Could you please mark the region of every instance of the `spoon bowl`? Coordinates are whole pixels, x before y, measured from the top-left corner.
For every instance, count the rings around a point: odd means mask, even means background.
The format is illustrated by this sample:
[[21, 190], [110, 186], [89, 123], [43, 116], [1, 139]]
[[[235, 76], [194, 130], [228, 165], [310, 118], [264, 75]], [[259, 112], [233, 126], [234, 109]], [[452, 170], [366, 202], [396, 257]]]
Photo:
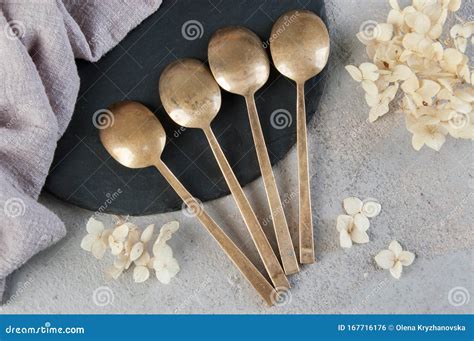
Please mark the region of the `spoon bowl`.
[[311, 78], [320, 73], [327, 63], [330, 46], [329, 34], [325, 24], [317, 15], [312, 12], [304, 10], [295, 10], [286, 13], [277, 20], [272, 29], [270, 47], [272, 58], [275, 66], [282, 74], [298, 83], [303, 82]]
[[162, 152], [166, 143], [166, 134], [161, 124], [152, 112], [147, 107], [137, 102], [127, 101], [123, 101], [114, 104], [107, 109], [113, 114], [113, 124], [104, 129], [100, 130], [100, 138], [102, 143], [111, 156], [121, 164], [126, 167], [131, 168], [142, 168], [154, 165], [159, 161]]
[[166, 111], [175, 122], [182, 126], [189, 128], [205, 128], [209, 126], [211, 122], [217, 114], [221, 105], [221, 95], [219, 87], [205, 65], [199, 61], [194, 59], [182, 59], [174, 62], [167, 66], [161, 75], [159, 83], [159, 92], [161, 101]]
[[208, 46], [208, 55], [210, 67], [214, 77], [221, 87], [227, 91], [244, 96], [252, 95], [265, 84], [269, 77], [270, 67], [268, 56], [262, 46], [262, 42], [258, 36], [250, 30], [246, 28], [238, 26], [230, 26], [218, 30], [212, 36]]

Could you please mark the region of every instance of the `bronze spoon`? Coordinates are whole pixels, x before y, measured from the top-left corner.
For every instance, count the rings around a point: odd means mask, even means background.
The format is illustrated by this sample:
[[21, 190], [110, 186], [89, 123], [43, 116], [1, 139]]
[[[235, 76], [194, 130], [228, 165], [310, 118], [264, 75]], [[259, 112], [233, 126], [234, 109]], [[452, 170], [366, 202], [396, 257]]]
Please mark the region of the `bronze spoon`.
[[172, 119], [177, 123], [185, 127], [203, 129], [229, 188], [237, 204], [266, 269], [273, 283], [276, 288], [289, 288], [289, 283], [277, 258], [256, 216], [247, 199], [210, 126], [211, 122], [218, 112], [221, 104], [221, 96], [220, 89], [207, 67], [197, 59], [180, 59], [168, 65], [161, 75], [159, 83], [159, 91], [162, 104]]
[[284, 270], [287, 275], [299, 272], [299, 267], [290, 233], [277, 187], [255, 103], [254, 93], [261, 88], [268, 79], [270, 70], [270, 66], [267, 54], [263, 48], [261, 39], [253, 32], [243, 27], [234, 26], [220, 29], [214, 33], [209, 43], [208, 50], [209, 65], [214, 77], [221, 87], [228, 91], [245, 97], [253, 138], [271, 213], [276, 237]]
[[308, 158], [304, 85], [306, 81], [320, 73], [327, 63], [330, 43], [328, 31], [322, 20], [315, 13], [305, 10], [295, 10], [286, 13], [277, 20], [273, 26], [270, 41], [270, 49], [275, 67], [285, 76], [296, 82], [297, 88], [297, 146], [299, 181], [299, 240], [300, 262], [308, 264], [315, 261], [313, 235]]
[[114, 104], [108, 109], [114, 114], [114, 124], [100, 131], [100, 138], [104, 146], [111, 156], [125, 167], [132, 168], [140, 168], [155, 166], [185, 203], [194, 210], [197, 217], [205, 228], [214, 238], [228, 256], [245, 277], [269, 305], [273, 305], [277, 293], [266, 279], [225, 233], [201, 207], [199, 203], [185, 188], [161, 159], [161, 155], [166, 143], [166, 134], [160, 122], [148, 108], [138, 102], [127, 101]]

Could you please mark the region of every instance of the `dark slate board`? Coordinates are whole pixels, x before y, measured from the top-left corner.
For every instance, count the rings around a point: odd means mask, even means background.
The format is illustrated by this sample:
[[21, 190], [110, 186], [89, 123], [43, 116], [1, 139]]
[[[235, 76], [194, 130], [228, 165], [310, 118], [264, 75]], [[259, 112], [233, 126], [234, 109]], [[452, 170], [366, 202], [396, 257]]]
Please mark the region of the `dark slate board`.
[[[154, 111], [166, 130], [169, 138], [162, 158], [193, 195], [203, 202], [221, 197], [230, 193], [228, 189], [202, 131], [195, 129], [184, 130], [171, 121], [162, 107], [158, 96], [157, 87], [160, 74], [167, 64], [178, 58], [193, 57], [205, 61], [208, 41], [214, 30], [229, 25], [241, 25], [250, 28], [264, 40], [268, 39], [273, 22], [281, 15], [290, 9], [305, 8], [313, 11], [325, 19], [323, 1], [278, 1], [166, 0], [158, 11], [147, 19], [127, 36], [124, 40], [97, 63], [78, 61], [81, 87], [73, 118], [65, 134], [59, 142], [46, 184], [47, 191], [68, 202], [87, 209], [119, 214], [142, 215], [165, 212], [180, 209], [183, 203], [154, 168], [137, 170], [125, 168], [112, 159], [101, 144], [92, 117], [96, 111], [106, 108], [112, 103], [126, 99], [140, 101]], [[272, 67], [269, 82], [257, 93], [256, 101], [272, 164], [282, 159], [295, 142], [295, 112], [296, 90], [294, 84], [282, 76]], [[260, 176], [244, 101], [242, 97], [222, 91], [223, 99], [221, 111], [211, 125], [241, 184], [245, 185]], [[315, 113], [322, 92], [324, 72], [306, 84], [308, 122]], [[275, 129], [271, 123], [271, 116], [277, 109], [291, 114], [291, 124], [281, 129]], [[197, 21], [197, 33], [188, 27], [188, 40], [183, 35], [183, 27], [190, 26], [190, 20]]]

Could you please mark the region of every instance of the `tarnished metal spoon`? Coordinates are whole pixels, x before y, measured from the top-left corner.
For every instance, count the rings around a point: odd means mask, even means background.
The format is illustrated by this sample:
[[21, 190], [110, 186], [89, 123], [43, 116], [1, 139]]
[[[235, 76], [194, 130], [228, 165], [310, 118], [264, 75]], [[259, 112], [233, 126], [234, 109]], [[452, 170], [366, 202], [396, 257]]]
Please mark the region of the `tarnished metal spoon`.
[[274, 176], [255, 102], [254, 93], [265, 84], [269, 77], [270, 67], [269, 59], [262, 45], [261, 39], [254, 33], [247, 28], [236, 26], [221, 28], [213, 34], [209, 43], [208, 50], [209, 63], [211, 71], [219, 85], [229, 92], [244, 96], [247, 106], [250, 124], [257, 155], [270, 209], [277, 242], [284, 270], [287, 275], [299, 272], [299, 267], [290, 233]]
[[299, 247], [301, 263], [311, 263], [315, 262], [313, 234], [308, 159], [304, 86], [306, 81], [320, 73], [327, 63], [329, 53], [330, 43], [328, 31], [323, 21], [315, 13], [305, 10], [295, 10], [286, 13], [277, 20], [273, 26], [270, 39], [270, 50], [275, 67], [285, 76], [296, 82], [297, 90], [297, 146], [299, 181]]
[[161, 159], [161, 155], [166, 143], [166, 134], [160, 122], [148, 108], [138, 102], [124, 101], [113, 105], [108, 109], [113, 113], [114, 121], [112, 125], [100, 131], [100, 138], [104, 146], [111, 156], [125, 167], [132, 168], [140, 168], [155, 166], [180, 197], [193, 211], [202, 224], [213, 237], [231, 260], [261, 296], [269, 305], [273, 305], [278, 294], [271, 285], [243, 253], [204, 210], [199, 203], [185, 188]]
[[220, 146], [210, 126], [211, 122], [219, 111], [221, 103], [221, 96], [220, 89], [207, 67], [197, 59], [180, 59], [167, 66], [161, 75], [159, 83], [159, 92], [162, 104], [172, 119], [177, 123], [185, 127], [203, 129], [229, 188], [235, 200], [267, 271], [275, 287], [279, 289], [289, 288], [289, 283], [277, 258], [258, 220]]

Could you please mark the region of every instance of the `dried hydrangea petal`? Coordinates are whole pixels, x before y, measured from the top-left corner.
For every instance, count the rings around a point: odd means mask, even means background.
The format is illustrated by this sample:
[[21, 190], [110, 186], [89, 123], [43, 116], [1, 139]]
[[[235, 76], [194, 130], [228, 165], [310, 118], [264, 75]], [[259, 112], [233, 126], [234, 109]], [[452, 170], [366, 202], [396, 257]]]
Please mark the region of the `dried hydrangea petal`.
[[413, 76], [413, 72], [412, 71], [408, 66], [400, 64], [394, 67], [392, 75], [394, 80], [398, 81], [399, 80], [404, 81], [408, 79]]
[[348, 65], [344, 67], [355, 81], [360, 82], [362, 81], [362, 74], [360, 70], [356, 67], [352, 65]]
[[135, 264], [139, 266], [147, 266], [149, 263], [151, 259], [151, 257], [149, 253], [145, 250], [139, 258], [134, 261]]
[[377, 95], [371, 95], [367, 93], [365, 93], [365, 99], [369, 107], [371, 107], [371, 108], [380, 103], [380, 97], [377, 93]]
[[370, 223], [368, 219], [364, 214], [360, 213], [359, 213], [354, 216], [354, 224], [358, 231], [367, 231], [370, 226]]
[[340, 246], [344, 248], [348, 248], [352, 247], [352, 240], [348, 232], [344, 230], [343, 229], [340, 233], [339, 240], [340, 238]]
[[412, 264], [415, 258], [415, 256], [412, 252], [406, 251], [402, 251], [399, 256], [398, 258], [402, 265], [404, 266], [408, 266]]
[[388, 269], [392, 268], [395, 263], [395, 256], [393, 252], [389, 250], [382, 250], [375, 256], [375, 260], [378, 265], [382, 268], [384, 269]]
[[389, 0], [389, 3], [392, 9], [399, 11], [400, 11], [400, 7], [398, 1], [396, 0]]
[[134, 268], [133, 275], [134, 282], [139, 283], [145, 282], [149, 277], [150, 273], [148, 268], [145, 266], [137, 266]]
[[394, 240], [389, 245], [388, 249], [394, 253], [395, 257], [398, 257], [402, 251], [402, 247], [401, 246], [398, 242]]
[[130, 260], [133, 261], [137, 260], [143, 253], [144, 251], [144, 243], [142, 242], [137, 242], [132, 248], [130, 252]]
[[336, 227], [337, 231], [341, 232], [342, 231], [350, 231], [353, 223], [353, 219], [351, 216], [347, 215], [339, 215], [337, 218], [336, 223]]
[[374, 82], [370, 80], [364, 80], [361, 82], [362, 88], [363, 86], [364, 91], [370, 95], [374, 95], [378, 94], [378, 89]]
[[363, 78], [372, 81], [376, 81], [379, 77], [378, 68], [375, 64], [371, 63], [363, 63], [359, 66], [359, 70], [361, 71]]
[[97, 241], [97, 236], [93, 234], [87, 234], [82, 240], [80, 246], [83, 250], [90, 252], [91, 252], [93, 243]]
[[455, 12], [459, 10], [462, 2], [461, 0], [450, 0], [448, 6], [448, 10], [454, 12]]
[[126, 222], [125, 224], [120, 225], [115, 228], [112, 233], [112, 237], [117, 241], [123, 242], [127, 238], [129, 231], [129, 226]]
[[111, 250], [112, 255], [117, 255], [121, 253], [124, 248], [124, 243], [120, 241], [115, 240], [112, 234], [110, 237], [109, 235], [109, 241], [108, 239], [109, 246]]
[[89, 234], [93, 234], [97, 235], [101, 234], [104, 229], [105, 228], [103, 223], [102, 222], [97, 220], [93, 217], [92, 217], [87, 221], [86, 228], [86, 229]]
[[362, 208], [363, 204], [363, 203], [359, 198], [355, 197], [349, 197], [343, 200], [343, 206], [348, 215], [354, 215], [360, 212]]
[[369, 238], [368, 234], [364, 231], [362, 231], [358, 229], [355, 229], [351, 232], [350, 237], [351, 235], [351, 239], [354, 243], [361, 244], [367, 243], [370, 241]]
[[153, 248], [153, 254], [155, 259], [163, 259], [172, 258], [173, 254], [171, 247], [165, 243], [158, 243], [160, 244], [155, 244]]
[[163, 242], [165, 242], [171, 239], [173, 233], [175, 233], [179, 228], [179, 222], [175, 221], [172, 221], [165, 224], [161, 227], [159, 235], [156, 240], [155, 244]]
[[377, 105], [371, 108], [369, 112], [369, 120], [370, 122], [374, 122], [380, 117], [387, 113], [388, 113], [389, 109], [389, 100], [384, 100]]
[[107, 245], [101, 240], [97, 240], [97, 241], [93, 243], [91, 248], [91, 252], [95, 258], [100, 259], [102, 259], [106, 251], [107, 247]]
[[153, 237], [154, 229], [155, 225], [153, 224], [149, 225], [148, 225], [144, 230], [141, 235], [141, 241], [145, 243], [149, 242], [152, 238]]
[[376, 38], [378, 41], [382, 41], [386, 42], [391, 40], [393, 35], [393, 26], [392, 24], [384, 23], [378, 23], [375, 29], [376, 35], [377, 33]]
[[390, 272], [393, 277], [397, 279], [398, 279], [401, 277], [402, 271], [402, 265], [400, 261], [396, 261], [394, 265], [390, 268]]
[[172, 258], [163, 261], [159, 259], [155, 259], [153, 266], [155, 270], [157, 279], [164, 284], [169, 284], [171, 279], [180, 271], [179, 265], [176, 259]]
[[413, 75], [413, 76], [408, 79], [401, 84], [401, 88], [405, 93], [410, 94], [415, 92], [419, 87], [419, 81], [417, 77]]
[[404, 23], [404, 18], [402, 14], [399, 10], [391, 9], [387, 17], [387, 23], [391, 24], [397, 27], [401, 27]]

